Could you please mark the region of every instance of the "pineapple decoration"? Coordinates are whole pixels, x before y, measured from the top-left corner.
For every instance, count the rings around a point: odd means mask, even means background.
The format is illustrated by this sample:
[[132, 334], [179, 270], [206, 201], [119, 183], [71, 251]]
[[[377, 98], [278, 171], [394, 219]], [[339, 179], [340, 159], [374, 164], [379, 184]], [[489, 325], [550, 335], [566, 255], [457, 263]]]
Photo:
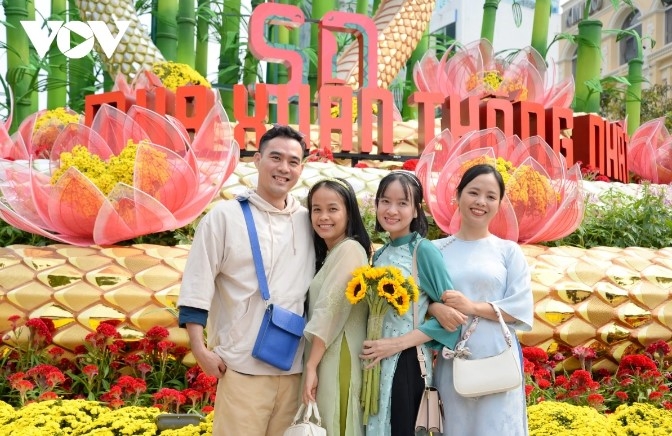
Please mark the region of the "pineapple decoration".
[[119, 30], [115, 26], [115, 21], [129, 21], [130, 23], [111, 59], [109, 59], [100, 51], [100, 47], [96, 43], [96, 48], [104, 59], [106, 68], [113, 78], [117, 73], [121, 73], [130, 79], [134, 78], [137, 72], [146, 69], [150, 70], [155, 62], [165, 61], [163, 56], [155, 45], [139, 20], [132, 1], [124, 0], [76, 0], [83, 21], [104, 21], [115, 36]]

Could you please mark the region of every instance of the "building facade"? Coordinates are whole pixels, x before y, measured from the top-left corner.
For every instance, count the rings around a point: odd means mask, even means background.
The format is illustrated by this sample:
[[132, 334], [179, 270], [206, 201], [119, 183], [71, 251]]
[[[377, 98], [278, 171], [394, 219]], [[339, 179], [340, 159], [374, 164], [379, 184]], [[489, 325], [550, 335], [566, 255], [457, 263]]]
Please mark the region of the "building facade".
[[[467, 44], [480, 38], [483, 15], [484, 0], [437, 0], [435, 10], [430, 23], [430, 32], [439, 39], [454, 39], [463, 44]], [[519, 49], [530, 44], [531, 40], [535, 4], [535, 0], [517, 0], [521, 8], [521, 21], [520, 26], [516, 25], [512, 8], [513, 0], [501, 0], [498, 6], [493, 45], [495, 52], [502, 52]], [[548, 43], [550, 44], [554, 36], [561, 31], [559, 0], [553, 0], [550, 15]], [[559, 52], [557, 44], [553, 44], [547, 54], [547, 59], [557, 61]]]
[[[655, 39], [655, 45], [648, 39], [642, 40], [644, 61], [643, 74], [649, 83], [642, 86], [646, 87], [650, 84], [670, 84], [672, 80], [672, 0], [634, 0], [635, 10], [624, 4], [614, 9], [610, 0], [592, 0], [589, 18], [601, 21], [603, 25], [601, 48], [602, 56], [602, 76], [626, 76], [628, 69], [628, 61], [637, 55], [638, 41], [632, 37], [627, 37], [617, 41], [617, 34], [610, 30], [620, 30], [635, 29], [642, 37]], [[578, 34], [578, 22], [582, 19], [586, 0], [570, 0], [562, 5], [562, 33]], [[562, 77], [574, 74], [576, 67], [576, 45], [567, 41], [561, 41], [559, 48], [559, 60], [558, 64]]]

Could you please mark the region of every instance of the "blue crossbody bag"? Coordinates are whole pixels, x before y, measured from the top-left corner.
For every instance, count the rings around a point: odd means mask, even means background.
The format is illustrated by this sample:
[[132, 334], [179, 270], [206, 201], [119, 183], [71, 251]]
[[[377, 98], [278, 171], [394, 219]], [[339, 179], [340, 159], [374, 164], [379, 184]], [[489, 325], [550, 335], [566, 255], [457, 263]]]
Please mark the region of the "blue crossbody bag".
[[266, 278], [256, 229], [249, 204], [247, 199], [239, 199], [245, 218], [261, 294], [266, 304], [266, 308], [252, 353], [253, 357], [280, 369], [286, 371], [292, 367], [303, 333], [306, 322], [304, 317], [274, 304], [269, 304], [270, 295]]

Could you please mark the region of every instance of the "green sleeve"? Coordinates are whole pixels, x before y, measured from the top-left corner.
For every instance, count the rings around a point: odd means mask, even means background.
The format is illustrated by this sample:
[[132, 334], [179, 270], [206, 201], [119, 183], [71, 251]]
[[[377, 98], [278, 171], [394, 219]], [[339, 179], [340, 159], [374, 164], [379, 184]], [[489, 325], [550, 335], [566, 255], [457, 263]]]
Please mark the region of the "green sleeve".
[[[429, 240], [421, 239], [417, 252], [417, 263], [419, 282], [419, 286], [429, 297], [430, 302], [440, 302], [442, 293], [446, 290], [453, 289], [453, 285], [448, 274], [441, 252]], [[431, 337], [433, 340], [428, 343], [429, 347], [439, 350], [444, 346], [453, 349], [460, 336], [460, 328], [454, 332], [446, 331], [435, 318], [432, 317], [427, 319], [419, 326], [419, 330]]]

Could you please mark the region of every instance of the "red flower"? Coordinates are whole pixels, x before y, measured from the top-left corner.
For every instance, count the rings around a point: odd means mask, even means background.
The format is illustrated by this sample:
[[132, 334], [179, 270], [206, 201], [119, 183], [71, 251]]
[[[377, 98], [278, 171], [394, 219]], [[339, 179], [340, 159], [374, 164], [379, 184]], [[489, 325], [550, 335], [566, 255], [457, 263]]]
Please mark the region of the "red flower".
[[201, 409], [201, 410], [203, 414], [207, 414], [215, 410], [213, 406], [206, 406]]
[[360, 161], [356, 163], [354, 167], [357, 168], [369, 168], [369, 166], [366, 162], [362, 161]]
[[92, 378], [99, 374], [99, 370], [98, 366], [91, 364], [92, 365], [87, 365], [82, 369], [82, 373], [84, 373], [87, 377]]
[[664, 409], [668, 410], [672, 410], [672, 402], [666, 400], [661, 403], [661, 404], [664, 408]]
[[418, 163], [419, 159], [415, 158], [417, 159], [410, 159], [404, 162], [402, 166], [403, 171], [404, 170], [411, 171], [415, 171], [415, 169]]
[[628, 400], [628, 395], [626, 392], [622, 391], [616, 391], [615, 394], [616, 397], [620, 400], [624, 402]]
[[649, 394], [649, 400], [654, 401], [660, 400], [661, 399], [663, 395], [662, 392], [658, 391], [654, 391]]
[[145, 362], [141, 362], [137, 365], [136, 369], [140, 372], [143, 379], [145, 378], [146, 374], [152, 371], [152, 366]]
[[646, 347], [646, 352], [652, 356], [656, 357], [657, 356], [662, 357], [666, 356], [670, 353], [671, 349], [669, 344], [663, 340], [659, 340], [652, 343]]
[[622, 358], [617, 371], [617, 377], [621, 378], [630, 375], [638, 375], [648, 371], [657, 371], [657, 364], [647, 356], [639, 354], [635, 355], [627, 355]]
[[164, 327], [158, 326], [154, 326], [145, 334], [145, 338], [151, 341], [156, 342], [163, 340], [169, 336], [169, 331]]
[[55, 400], [58, 399], [58, 395], [54, 392], [52, 391], [48, 391], [43, 393], [38, 397], [39, 401]]
[[55, 346], [51, 348], [50, 348], [48, 352], [48, 353], [52, 358], [52, 359], [56, 360], [65, 353], [65, 352], [66, 351], [59, 347]]
[[590, 406], [595, 407], [601, 406], [604, 402], [604, 398], [601, 394], [595, 393], [591, 394], [588, 394], [587, 401]]
[[527, 385], [526, 383], [525, 388], [525, 390], [526, 396], [530, 396], [530, 395], [534, 389], [534, 386], [532, 385]]
[[522, 352], [524, 358], [535, 364], [540, 365], [546, 363], [548, 360], [548, 354], [542, 349], [538, 347], [523, 347]]
[[[50, 331], [49, 326], [44, 319], [38, 318], [32, 318], [27, 321], [25, 325], [29, 327], [30, 331], [31, 342], [35, 345], [39, 347], [43, 347], [52, 343], [52, 336]], [[53, 322], [51, 322], [51, 326], [53, 327]]]
[[550, 386], [551, 388], [551, 383], [549, 380], [543, 379], [541, 379], [537, 381], [537, 383], [540, 389], [548, 389]]
[[121, 337], [117, 330], [117, 328], [111, 324], [106, 322], [102, 322], [104, 323], [99, 324], [97, 328], [96, 327], [96, 332], [106, 338], [110, 338], [115, 339]]
[[577, 346], [572, 349], [572, 353], [575, 357], [579, 358], [588, 359], [593, 359], [597, 357], [596, 353], [595, 352], [592, 348], [588, 347]]

